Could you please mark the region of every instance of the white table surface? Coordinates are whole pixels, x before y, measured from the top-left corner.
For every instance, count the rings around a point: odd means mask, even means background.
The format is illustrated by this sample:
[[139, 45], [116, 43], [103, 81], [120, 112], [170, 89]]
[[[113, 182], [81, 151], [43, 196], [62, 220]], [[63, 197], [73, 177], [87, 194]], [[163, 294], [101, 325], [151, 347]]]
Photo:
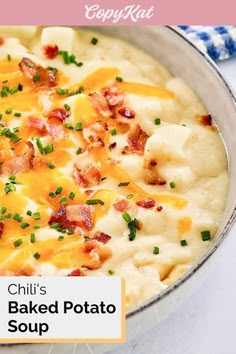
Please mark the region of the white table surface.
[[[120, 348], [108, 354], [236, 354], [236, 277], [235, 273], [236, 267], [236, 224], [226, 239], [218, 250], [217, 262], [206, 280], [186, 302], [166, 319], [156, 327], [139, 339], [137, 344], [130, 343], [125, 344]], [[75, 344], [62, 345], [58, 347], [48, 344], [43, 347], [35, 345], [27, 348], [29, 354], [81, 354], [79, 347]], [[220, 68], [236, 92], [236, 57], [219, 64]], [[25, 354], [26, 350], [24, 346], [1, 348], [1, 354]]]

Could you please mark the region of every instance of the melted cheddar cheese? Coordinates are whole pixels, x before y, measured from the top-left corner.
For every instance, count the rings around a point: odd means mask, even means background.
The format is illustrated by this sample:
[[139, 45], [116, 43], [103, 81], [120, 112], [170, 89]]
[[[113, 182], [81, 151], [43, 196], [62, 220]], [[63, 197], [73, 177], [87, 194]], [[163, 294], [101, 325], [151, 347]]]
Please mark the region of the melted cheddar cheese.
[[[217, 230], [225, 205], [228, 186], [227, 160], [223, 144], [216, 128], [212, 126], [211, 118], [200, 100], [182, 80], [174, 77], [162, 66], [146, 54], [117, 39], [113, 39], [86, 31], [60, 27], [39, 28], [33, 27], [10, 28], [2, 27], [0, 34], [0, 270], [0, 275], [119, 275], [125, 279], [127, 308], [131, 308], [150, 298], [165, 288], [190, 268], [208, 247]], [[90, 40], [95, 36], [98, 40], [95, 46]]]

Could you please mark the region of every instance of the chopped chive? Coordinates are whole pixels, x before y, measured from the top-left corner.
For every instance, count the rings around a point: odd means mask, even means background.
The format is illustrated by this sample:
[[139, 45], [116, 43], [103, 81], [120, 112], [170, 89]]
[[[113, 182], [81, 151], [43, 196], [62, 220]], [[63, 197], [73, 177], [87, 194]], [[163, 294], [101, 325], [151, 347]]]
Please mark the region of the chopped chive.
[[86, 203], [88, 205], [98, 205], [96, 204], [104, 205], [105, 204], [104, 201], [103, 201], [99, 199], [89, 199], [91, 200], [87, 200]]
[[18, 92], [18, 88], [17, 87], [13, 87], [9, 90], [10, 94], [14, 94], [14, 93]]
[[19, 239], [15, 241], [14, 244], [15, 247], [19, 247], [23, 242], [23, 240], [21, 239]]
[[9, 194], [7, 193], [12, 192], [16, 191], [16, 186], [14, 184], [10, 183], [9, 183], [5, 186], [4, 190], [5, 194]]
[[58, 72], [58, 69], [50, 66], [48, 66], [47, 69], [48, 70], [52, 71], [55, 76]]
[[36, 224], [32, 227], [34, 227], [34, 229], [40, 229], [40, 225], [38, 224]]
[[62, 241], [64, 238], [64, 236], [59, 236], [57, 239], [58, 241]]
[[123, 219], [127, 222], [130, 222], [132, 219], [130, 215], [128, 214], [130, 213], [124, 212], [126, 213], [122, 214]]
[[159, 247], [153, 247], [153, 254], [157, 255], [158, 253], [159, 255]]
[[64, 109], [65, 107], [66, 111], [70, 111], [70, 106], [68, 104], [64, 104]]
[[103, 181], [107, 179], [107, 177], [103, 177], [102, 179], [101, 177], [101, 181]]
[[171, 181], [169, 184], [170, 188], [173, 189], [177, 186], [176, 185], [175, 182]]
[[11, 61], [11, 55], [9, 53], [7, 56], [8, 61]]
[[30, 238], [30, 242], [33, 243], [34, 243], [36, 238], [34, 233], [31, 233]]
[[211, 239], [211, 235], [209, 230], [205, 230], [207, 231], [202, 231], [201, 233], [202, 239], [203, 241], [207, 241]]
[[41, 218], [41, 216], [39, 212], [35, 212], [33, 215], [34, 220], [40, 220]]
[[41, 75], [37, 74], [33, 76], [33, 82], [36, 82], [40, 80], [40, 76]]
[[138, 221], [135, 217], [134, 220], [129, 221], [128, 223], [128, 227], [130, 231], [129, 236], [128, 234], [129, 240], [129, 241], [133, 241], [136, 237], [136, 231], [138, 227]]
[[67, 129], [73, 130], [74, 128], [70, 123], [66, 123], [65, 126]]
[[0, 120], [1, 120], [3, 115], [1, 113], [0, 116]]
[[133, 198], [134, 195], [133, 194], [129, 194], [127, 197], [127, 199], [129, 199]]
[[2, 215], [6, 213], [5, 212], [7, 211], [7, 208], [5, 207], [1, 207], [1, 209], [0, 210]]
[[67, 198], [65, 196], [63, 197], [59, 200], [60, 204], [64, 205], [67, 204]]
[[6, 115], [7, 114], [11, 114], [13, 110], [13, 108], [9, 108], [5, 110]]
[[83, 66], [83, 62], [76, 62], [76, 66], [80, 67]]
[[54, 151], [54, 148], [52, 143], [50, 144], [45, 147], [44, 146], [44, 151], [45, 155], [50, 153]]
[[83, 127], [83, 123], [81, 122], [77, 122], [75, 128], [76, 131], [82, 131]]
[[32, 214], [32, 211], [29, 210], [25, 213], [29, 216], [33, 215]]
[[36, 252], [33, 256], [34, 258], [38, 260], [40, 258], [40, 254]]
[[21, 218], [20, 214], [16, 213], [13, 217], [13, 219], [19, 222], [21, 219]]
[[6, 217], [4, 215], [0, 215], [0, 220], [4, 220]]
[[54, 223], [50, 224], [50, 227], [54, 229], [60, 228], [60, 224], [56, 222], [52, 222]]
[[68, 65], [71, 64], [69, 53], [66, 51], [62, 51], [62, 55], [64, 62], [64, 64]]
[[55, 165], [49, 163], [48, 165], [47, 163], [47, 167], [49, 167], [51, 169], [55, 169]]
[[69, 197], [72, 201], [75, 197], [75, 193], [74, 192], [70, 192]]
[[49, 192], [48, 195], [52, 198], [56, 197], [56, 194], [53, 192]]
[[68, 89], [67, 89], [60, 88], [56, 90], [57, 94], [60, 95], [64, 95], [68, 93]]
[[129, 182], [122, 182], [118, 184], [118, 187], [127, 186], [131, 183]]
[[111, 135], [113, 136], [117, 135], [117, 131], [114, 127], [114, 129], [111, 129]]
[[77, 155], [80, 155], [82, 153], [82, 149], [83, 148], [79, 147], [76, 152]]
[[108, 272], [108, 274], [113, 275], [114, 273], [115, 272], [111, 269], [109, 269]]
[[79, 86], [79, 91], [83, 92], [84, 90], [84, 86]]
[[22, 222], [20, 226], [23, 230], [24, 229], [30, 226], [31, 225], [26, 222]]
[[16, 176], [12, 175], [13, 176], [9, 176], [9, 180], [11, 181], [15, 181], [16, 180]]
[[94, 37], [91, 39], [91, 44], [96, 45], [98, 41], [98, 39]]
[[44, 148], [40, 138], [37, 138], [36, 140], [36, 144], [40, 153], [43, 154], [44, 154]]
[[12, 213], [10, 211], [6, 216], [6, 218], [10, 219], [12, 217]]
[[184, 246], [182, 247], [187, 246], [187, 241], [185, 239], [180, 241], [181, 246]]
[[15, 133], [20, 131], [19, 127], [16, 127], [13, 129], [14, 133]]
[[68, 235], [72, 235], [74, 233], [73, 230], [69, 229], [66, 229], [67, 236]]
[[64, 188], [60, 186], [60, 187], [57, 188], [55, 192], [56, 195], [62, 194], [61, 193], [63, 189]]
[[116, 81], [121, 82], [123, 82], [123, 78], [121, 77], [116, 77]]
[[161, 123], [161, 119], [160, 118], [156, 118], [154, 122], [155, 122], [155, 125], [160, 125]]

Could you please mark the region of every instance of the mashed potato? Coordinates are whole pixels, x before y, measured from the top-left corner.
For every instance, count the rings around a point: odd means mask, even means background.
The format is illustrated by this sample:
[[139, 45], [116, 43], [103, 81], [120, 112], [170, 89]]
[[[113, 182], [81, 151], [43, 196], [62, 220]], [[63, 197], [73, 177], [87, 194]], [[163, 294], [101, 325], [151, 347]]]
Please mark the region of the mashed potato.
[[0, 275], [59, 275], [82, 276], [97, 275], [106, 276], [118, 275], [125, 279], [127, 308], [132, 308], [157, 294], [188, 270], [207, 249], [217, 230], [225, 205], [228, 187], [227, 161], [224, 146], [210, 115], [199, 99], [181, 79], [175, 78], [162, 66], [146, 54], [120, 40], [85, 31], [59, 27], [38, 28], [34, 27], [1, 27], [0, 38], [0, 111], [1, 115], [0, 140], [0, 248]]

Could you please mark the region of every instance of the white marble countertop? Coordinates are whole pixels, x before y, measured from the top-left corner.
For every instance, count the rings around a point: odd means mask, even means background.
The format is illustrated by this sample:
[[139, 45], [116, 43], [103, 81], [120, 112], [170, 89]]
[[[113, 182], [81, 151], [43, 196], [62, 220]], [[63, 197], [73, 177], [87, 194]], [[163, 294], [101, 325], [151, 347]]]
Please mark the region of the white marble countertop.
[[[218, 258], [214, 268], [206, 280], [196, 292], [179, 308], [167, 318], [140, 339], [137, 344], [129, 343], [125, 344], [119, 349], [108, 354], [236, 354], [236, 348], [235, 342], [236, 338], [236, 278], [235, 274], [236, 264], [236, 224], [231, 232], [218, 250]], [[83, 354], [77, 344], [59, 345], [55, 345], [48, 344], [44, 345], [2, 347], [0, 350], [1, 354]], [[236, 92], [236, 58], [218, 64], [220, 68]]]

